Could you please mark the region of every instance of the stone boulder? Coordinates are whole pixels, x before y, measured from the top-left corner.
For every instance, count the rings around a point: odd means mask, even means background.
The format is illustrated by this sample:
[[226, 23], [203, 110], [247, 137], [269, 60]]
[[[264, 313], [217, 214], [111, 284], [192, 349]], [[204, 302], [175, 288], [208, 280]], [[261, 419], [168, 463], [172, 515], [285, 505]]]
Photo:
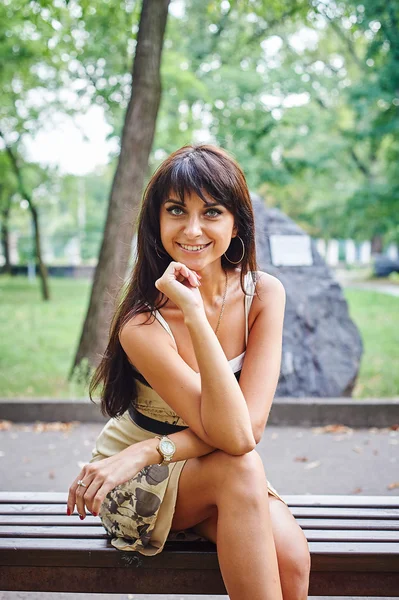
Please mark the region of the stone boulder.
[[[363, 349], [362, 341], [358, 330], [348, 314], [348, 306], [339, 283], [335, 280], [334, 275], [317, 251], [314, 241], [293, 221], [276, 208], [267, 208], [261, 198], [252, 194], [255, 214], [257, 258], [260, 270], [267, 272], [276, 277], [283, 283], [286, 291], [286, 307], [284, 327], [281, 371], [276, 396], [303, 397], [330, 397], [351, 396], [356, 381]], [[309, 244], [308, 261], [306, 259], [306, 252], [302, 250], [298, 253], [300, 265], [292, 266], [281, 264], [276, 259], [278, 247], [284, 255], [285, 249], [290, 246], [290, 239], [275, 237], [282, 236], [295, 236], [291, 241], [292, 251], [295, 260], [295, 247], [303, 247]], [[297, 236], [307, 236], [300, 240]]]

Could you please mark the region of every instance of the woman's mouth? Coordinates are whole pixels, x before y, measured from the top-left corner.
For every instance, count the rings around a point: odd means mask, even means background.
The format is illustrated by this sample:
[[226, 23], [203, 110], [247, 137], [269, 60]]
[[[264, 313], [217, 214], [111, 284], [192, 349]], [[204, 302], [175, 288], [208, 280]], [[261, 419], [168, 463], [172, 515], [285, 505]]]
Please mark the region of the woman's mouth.
[[179, 247], [183, 249], [184, 251], [192, 253], [199, 253], [202, 251], [212, 243], [210, 242], [206, 244], [189, 245], [185, 244], [177, 243]]

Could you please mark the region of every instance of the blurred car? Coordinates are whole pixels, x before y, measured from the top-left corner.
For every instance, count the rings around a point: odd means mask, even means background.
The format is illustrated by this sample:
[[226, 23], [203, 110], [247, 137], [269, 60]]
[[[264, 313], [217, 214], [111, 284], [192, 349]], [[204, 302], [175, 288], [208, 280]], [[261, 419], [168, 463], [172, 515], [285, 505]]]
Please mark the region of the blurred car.
[[399, 272], [399, 260], [394, 260], [383, 254], [379, 254], [374, 256], [374, 275], [377, 277], [384, 277], [389, 276], [393, 272]]

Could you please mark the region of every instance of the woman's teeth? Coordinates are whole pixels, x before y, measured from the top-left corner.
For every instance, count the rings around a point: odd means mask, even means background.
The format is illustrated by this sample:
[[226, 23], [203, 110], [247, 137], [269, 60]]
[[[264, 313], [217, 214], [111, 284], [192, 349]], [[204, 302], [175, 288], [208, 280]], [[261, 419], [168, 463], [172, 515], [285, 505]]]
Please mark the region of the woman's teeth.
[[208, 244], [193, 246], [186, 245], [182, 244], [178, 244], [184, 249], [190, 251], [197, 251], [201, 250], [207, 246]]

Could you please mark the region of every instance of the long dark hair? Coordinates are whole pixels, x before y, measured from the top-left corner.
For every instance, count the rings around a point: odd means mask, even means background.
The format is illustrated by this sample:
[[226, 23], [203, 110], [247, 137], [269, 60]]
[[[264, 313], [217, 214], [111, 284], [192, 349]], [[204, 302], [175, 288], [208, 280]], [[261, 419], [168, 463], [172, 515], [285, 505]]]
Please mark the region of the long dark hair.
[[[226, 254], [233, 262], [239, 261], [241, 284], [244, 294], [244, 276], [249, 271], [255, 273], [257, 269], [256, 261], [254, 219], [251, 200], [243, 171], [234, 159], [225, 151], [212, 145], [187, 145], [174, 152], [159, 166], [146, 187], [138, 221], [137, 244], [135, 265], [111, 324], [109, 341], [105, 352], [90, 382], [89, 391], [90, 398], [99, 384], [103, 384], [101, 396], [101, 411], [104, 416], [117, 417], [124, 413], [137, 396], [133, 369], [119, 341], [119, 335], [124, 325], [137, 314], [150, 311], [149, 322], [155, 311], [168, 302], [165, 296], [160, 295], [154, 284], [173, 259], [162, 246], [160, 235], [160, 210], [165, 197], [173, 190], [183, 202], [185, 195], [194, 192], [205, 202], [209, 201], [203, 192], [223, 205], [233, 214], [238, 235], [243, 241], [245, 252], [241, 261], [242, 245], [237, 238], [233, 238]], [[237, 268], [222, 255], [222, 265], [226, 270]]]

